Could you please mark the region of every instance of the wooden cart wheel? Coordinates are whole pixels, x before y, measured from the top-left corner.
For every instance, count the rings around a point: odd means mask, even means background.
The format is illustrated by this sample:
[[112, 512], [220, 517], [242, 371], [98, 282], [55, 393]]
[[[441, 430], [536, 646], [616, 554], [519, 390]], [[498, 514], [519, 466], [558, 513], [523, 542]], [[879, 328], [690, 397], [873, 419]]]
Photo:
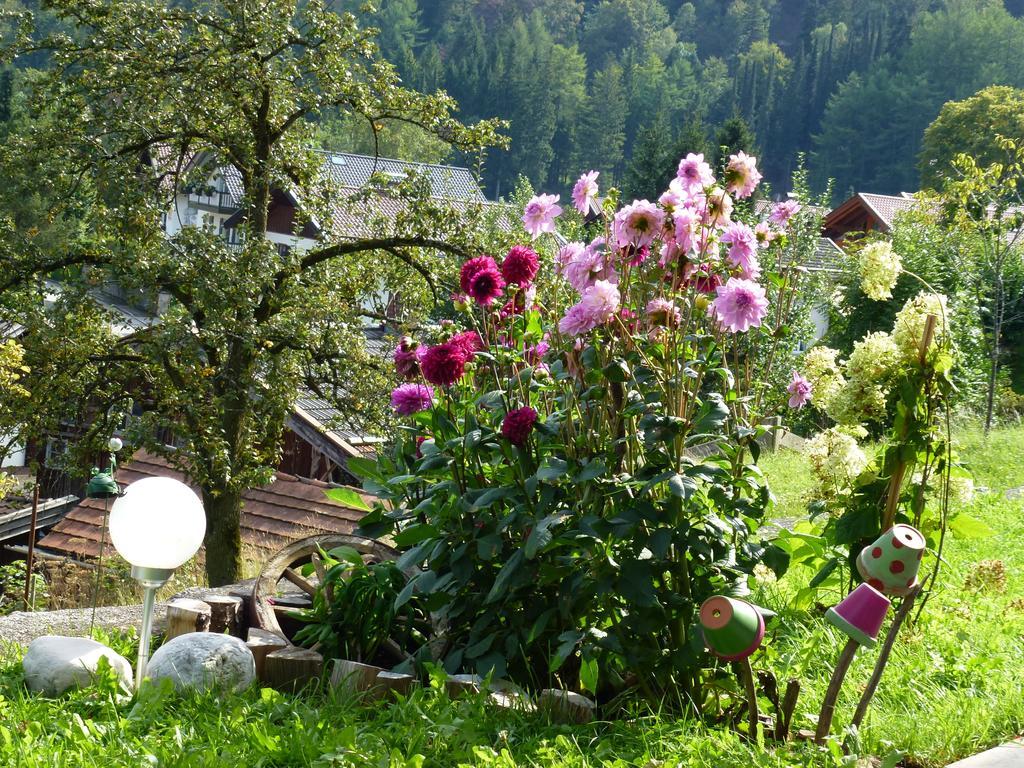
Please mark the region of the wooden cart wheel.
[[325, 534], [308, 537], [291, 543], [279, 551], [267, 561], [253, 587], [253, 597], [254, 625], [261, 629], [271, 632], [291, 643], [291, 638], [282, 627], [277, 615], [279, 611], [289, 611], [301, 606], [285, 606], [278, 603], [279, 584], [283, 579], [293, 584], [311, 598], [317, 587], [300, 574], [299, 568], [313, 561], [321, 549], [327, 551], [340, 546], [349, 546], [359, 552], [367, 563], [398, 560], [400, 552], [374, 539], [348, 534]]

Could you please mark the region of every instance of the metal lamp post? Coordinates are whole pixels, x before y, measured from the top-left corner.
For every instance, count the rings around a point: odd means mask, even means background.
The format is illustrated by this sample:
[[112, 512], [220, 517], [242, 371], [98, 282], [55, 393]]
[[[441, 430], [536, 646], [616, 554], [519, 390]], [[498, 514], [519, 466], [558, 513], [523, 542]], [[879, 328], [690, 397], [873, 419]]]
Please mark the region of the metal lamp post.
[[206, 529], [206, 516], [200, 499], [190, 487], [179, 481], [164, 477], [149, 477], [133, 482], [113, 504], [109, 524], [112, 543], [122, 557], [131, 564], [131, 574], [144, 588], [143, 615], [136, 675], [136, 689], [142, 684], [148, 661], [156, 590], [167, 582], [174, 570], [194, 555], [202, 544]]

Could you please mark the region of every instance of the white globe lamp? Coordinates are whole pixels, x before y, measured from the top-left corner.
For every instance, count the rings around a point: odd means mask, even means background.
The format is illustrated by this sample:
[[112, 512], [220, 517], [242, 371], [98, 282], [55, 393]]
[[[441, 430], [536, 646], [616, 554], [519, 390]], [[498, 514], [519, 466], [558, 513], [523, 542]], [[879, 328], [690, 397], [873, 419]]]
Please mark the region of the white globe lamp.
[[131, 574], [144, 588], [143, 621], [136, 678], [137, 688], [144, 677], [148, 655], [156, 590], [167, 582], [174, 570], [194, 555], [202, 544], [206, 529], [206, 518], [202, 503], [194, 491], [182, 482], [166, 477], [148, 477], [130, 484], [112, 506], [109, 521], [110, 539], [120, 555], [132, 566]]

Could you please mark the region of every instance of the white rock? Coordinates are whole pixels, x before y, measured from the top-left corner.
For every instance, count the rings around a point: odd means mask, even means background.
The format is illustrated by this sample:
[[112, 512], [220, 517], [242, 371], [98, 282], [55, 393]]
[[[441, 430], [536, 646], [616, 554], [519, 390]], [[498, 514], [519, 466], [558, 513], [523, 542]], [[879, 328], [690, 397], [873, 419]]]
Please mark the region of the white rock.
[[146, 670], [146, 676], [154, 681], [165, 678], [170, 679], [176, 688], [194, 688], [200, 690], [215, 688], [223, 690], [239, 691], [250, 685], [255, 679], [255, 658], [244, 642], [234, 636], [202, 632], [181, 634], [160, 647], [153, 655]]
[[87, 638], [56, 636], [42, 636], [31, 642], [24, 656], [22, 664], [26, 685], [31, 691], [57, 695], [74, 686], [87, 686], [93, 682], [100, 659], [105, 657], [127, 690], [131, 690], [133, 686], [132, 666], [126, 659], [103, 644]]

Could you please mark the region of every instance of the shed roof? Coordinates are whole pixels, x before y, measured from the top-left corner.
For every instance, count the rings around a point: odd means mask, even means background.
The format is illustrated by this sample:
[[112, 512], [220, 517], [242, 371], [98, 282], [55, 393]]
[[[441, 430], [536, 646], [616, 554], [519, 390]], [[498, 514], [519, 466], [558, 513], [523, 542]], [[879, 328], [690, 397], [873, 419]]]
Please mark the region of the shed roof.
[[[243, 545], [262, 550], [274, 550], [293, 540], [317, 533], [351, 533], [356, 527], [364, 512], [329, 499], [324, 493], [327, 489], [338, 486], [277, 472], [274, 481], [264, 487], [249, 489], [243, 493], [243, 508], [241, 518], [241, 533]], [[104, 532], [105, 509], [103, 500], [85, 499], [70, 511], [39, 543], [39, 547], [85, 558], [97, 557]], [[126, 485], [146, 477], [169, 477], [188, 482], [182, 472], [170, 466], [166, 460], [143, 450], [136, 453], [131, 461], [118, 468], [117, 481]], [[369, 504], [373, 498], [360, 492], [361, 497]]]

